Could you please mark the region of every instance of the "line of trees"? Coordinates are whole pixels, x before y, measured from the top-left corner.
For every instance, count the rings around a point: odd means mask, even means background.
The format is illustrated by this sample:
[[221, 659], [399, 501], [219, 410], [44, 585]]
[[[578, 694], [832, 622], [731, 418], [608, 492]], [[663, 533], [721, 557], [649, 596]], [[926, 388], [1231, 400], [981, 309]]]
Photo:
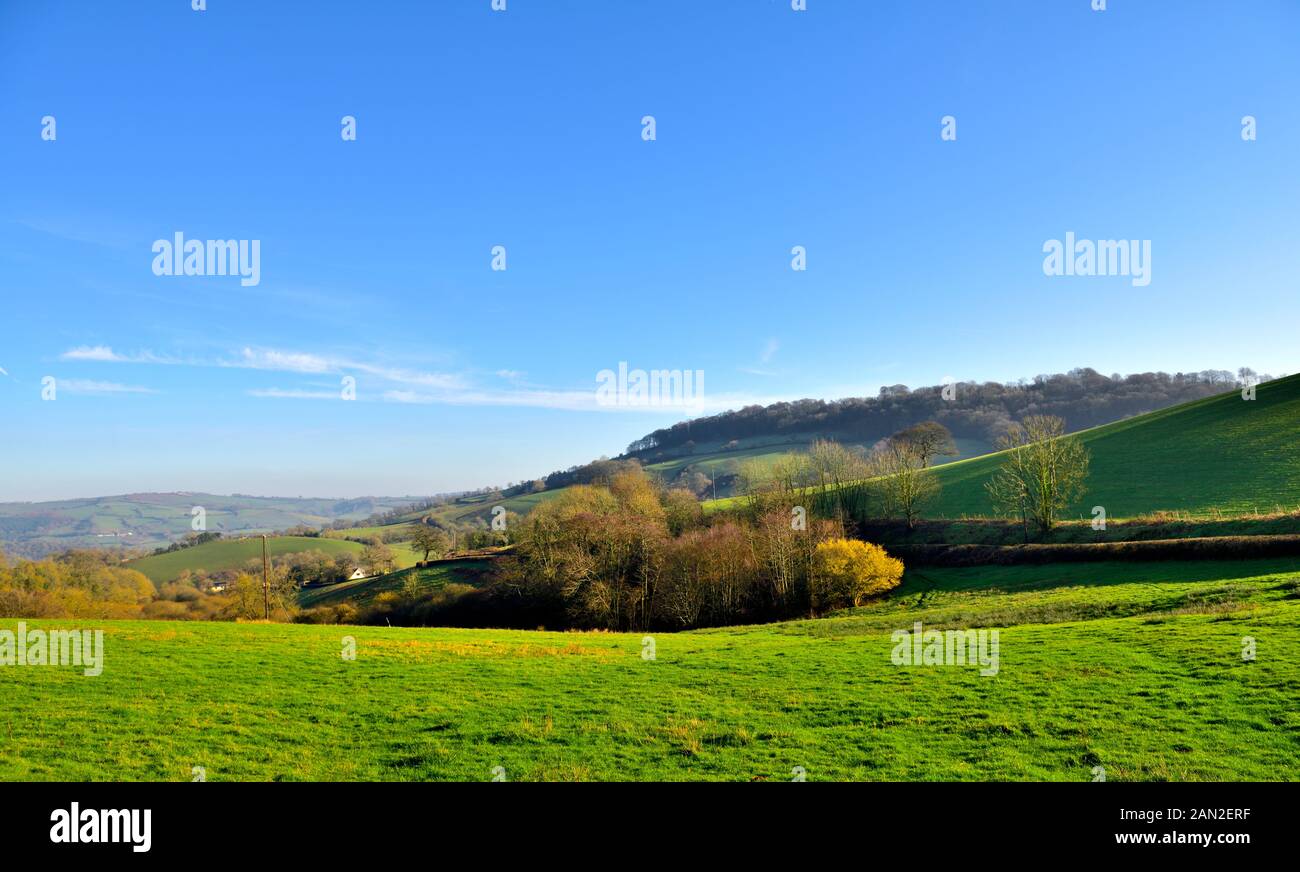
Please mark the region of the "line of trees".
[[215, 531], [205, 531], [201, 532], [191, 532], [182, 539], [169, 545], [156, 548], [152, 553], [156, 555], [171, 553], [204, 544], [222, 538], [223, 533]]
[[[72, 618], [106, 620], [151, 619], [226, 620], [240, 617], [234, 596], [213, 594], [198, 587], [187, 579], [156, 586], [143, 574], [120, 563], [120, 554], [89, 549], [68, 551], [42, 559], [9, 561], [0, 552], [0, 618]], [[257, 587], [258, 605], [257, 618], [262, 615], [260, 578]]]
[[757, 458], [743, 463], [741, 470], [742, 491], [751, 515], [771, 505], [806, 505], [816, 513], [845, 525], [869, 518], [900, 518], [911, 529], [921, 518], [924, 507], [940, 492], [937, 479], [927, 471], [929, 461], [938, 453], [945, 453], [952, 440], [945, 428], [932, 422], [925, 425], [926, 441], [919, 445], [913, 427], [877, 444], [870, 453], [829, 440], [815, 440], [806, 453], [784, 454], [775, 460]]
[[[903, 429], [867, 452], [824, 439], [813, 442], [806, 453], [791, 453], [772, 459], [755, 458], [742, 465], [741, 475], [745, 505], [753, 517], [774, 506], [805, 504], [818, 515], [845, 525], [869, 520], [898, 519], [911, 531], [922, 518], [925, 508], [938, 496], [941, 485], [929, 464], [934, 458], [955, 453], [954, 439], [944, 426], [931, 420]], [[1050, 532], [1067, 508], [1085, 493], [1090, 457], [1079, 438], [1067, 435], [1063, 418], [1035, 414], [1008, 426], [995, 447], [1006, 454], [999, 468], [985, 485], [994, 511], [1020, 520], [1026, 540]]]
[[903, 566], [882, 553], [863, 553], [844, 541], [842, 524], [831, 518], [807, 517], [798, 507], [770, 502], [753, 512], [705, 517], [694, 495], [682, 489], [664, 490], [638, 467], [617, 472], [604, 484], [577, 485], [536, 508], [523, 522], [518, 548], [499, 571], [493, 586], [508, 591], [534, 611], [551, 611], [569, 626], [618, 630], [681, 629], [778, 619], [854, 605], [899, 583]]

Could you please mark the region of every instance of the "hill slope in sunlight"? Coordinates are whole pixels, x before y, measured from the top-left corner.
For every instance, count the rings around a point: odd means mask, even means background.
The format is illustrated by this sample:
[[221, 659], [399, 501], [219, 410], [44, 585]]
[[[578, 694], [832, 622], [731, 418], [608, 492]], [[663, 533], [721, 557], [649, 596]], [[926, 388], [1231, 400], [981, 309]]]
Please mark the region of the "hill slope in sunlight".
[[[1300, 503], [1300, 378], [1300, 374], [1258, 386], [1255, 400], [1244, 400], [1239, 390], [1087, 430], [1077, 434], [1092, 455], [1087, 491], [1068, 514], [1089, 517], [1093, 506], [1104, 506], [1109, 517], [1125, 517], [1165, 510], [1206, 514], [1217, 509], [1227, 515], [1275, 511], [1278, 506], [1291, 511]], [[936, 468], [942, 491], [929, 507], [926, 516], [990, 515], [994, 512], [984, 487], [1002, 460], [997, 453]]]

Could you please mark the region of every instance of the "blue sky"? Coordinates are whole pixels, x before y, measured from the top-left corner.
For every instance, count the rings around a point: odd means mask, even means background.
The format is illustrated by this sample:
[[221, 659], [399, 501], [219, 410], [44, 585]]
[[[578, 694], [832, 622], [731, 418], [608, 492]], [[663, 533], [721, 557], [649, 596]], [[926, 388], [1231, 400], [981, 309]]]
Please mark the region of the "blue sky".
[[[597, 372], [618, 366], [704, 370], [706, 410], [791, 398], [874, 394], [881, 384], [1022, 378], [1086, 365], [1107, 372], [1251, 367], [1276, 374], [1296, 371], [1300, 6], [1292, 2], [1111, 2], [1103, 13], [1083, 1], [903, 3], [813, 0], [799, 13], [786, 0], [512, 1], [499, 13], [485, 0], [379, 4], [210, 1], [202, 13], [184, 1], [0, 3], [0, 283], [4, 314], [0, 361], [0, 501], [156, 490], [331, 496], [429, 493], [529, 478], [609, 453], [684, 412], [594, 407]], [[1152, 280], [1143, 288], [1122, 277], [1045, 277], [1042, 244], [1070, 231], [1082, 238], [1152, 240]], [[244, 288], [234, 276], [154, 276], [152, 244], [179, 231], [190, 239], [260, 239], [261, 283]], [[794, 245], [807, 247], [807, 271], [789, 268]], [[1258, 140], [1242, 141], [1242, 116], [1256, 116]], [[490, 269], [492, 246], [506, 246], [508, 269]], [[340, 138], [342, 116], [357, 118], [357, 141]], [[345, 375], [357, 379], [356, 402], [338, 398]], [[957, 140], [939, 138], [944, 115], [957, 118]], [[57, 401], [41, 400], [42, 377], [56, 378]], [[642, 116], [655, 116], [657, 140], [642, 140]], [[45, 115], [55, 117], [57, 139], [41, 138]]]

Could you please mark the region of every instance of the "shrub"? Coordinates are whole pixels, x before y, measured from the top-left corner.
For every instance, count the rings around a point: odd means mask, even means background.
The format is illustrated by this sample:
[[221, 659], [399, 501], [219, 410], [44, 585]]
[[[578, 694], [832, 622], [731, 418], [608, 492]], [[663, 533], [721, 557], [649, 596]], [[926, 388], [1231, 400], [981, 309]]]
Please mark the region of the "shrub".
[[891, 557], [879, 546], [857, 540], [838, 538], [820, 543], [815, 550], [812, 586], [812, 605], [815, 611], [861, 605], [867, 598], [890, 591], [900, 583], [904, 567], [901, 561]]
[[293, 617], [292, 622], [310, 624], [348, 624], [355, 623], [358, 613], [357, 607], [348, 601], [336, 604], [319, 606], [299, 611]]
[[181, 620], [190, 617], [189, 609], [185, 603], [168, 600], [157, 600], [145, 605], [143, 609], [143, 618], [159, 620]]

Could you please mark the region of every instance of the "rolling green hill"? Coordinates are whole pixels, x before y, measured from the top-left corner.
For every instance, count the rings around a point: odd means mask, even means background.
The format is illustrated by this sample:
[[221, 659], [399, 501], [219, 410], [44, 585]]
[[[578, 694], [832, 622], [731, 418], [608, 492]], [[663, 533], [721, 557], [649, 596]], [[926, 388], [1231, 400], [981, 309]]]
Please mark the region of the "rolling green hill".
[[[1109, 781], [1294, 780], [1300, 777], [1300, 713], [1294, 704], [1300, 663], [1300, 572], [1275, 560], [1189, 563], [1103, 564], [912, 571], [893, 597], [825, 620], [653, 635], [655, 657], [643, 657], [645, 633], [575, 633], [184, 622], [96, 622], [106, 636], [103, 674], [88, 678], [71, 667], [8, 669], [0, 696], [8, 721], [0, 780], [190, 780], [192, 766], [203, 766], [208, 780], [490, 780], [499, 766], [508, 780], [789, 780], [802, 769], [808, 780], [1092, 780], [1099, 765]], [[927, 628], [998, 628], [998, 674], [984, 677], [974, 666], [895, 666], [891, 633], [919, 621]], [[1243, 658], [1243, 636], [1257, 641], [1257, 658]], [[80, 625], [31, 619], [32, 629]], [[357, 647], [354, 661], [341, 657], [351, 639]]]
[[[1300, 504], [1300, 374], [1258, 386], [1255, 401], [1245, 401], [1238, 390], [1076, 433], [1092, 455], [1086, 491], [1064, 518], [1090, 519], [1092, 506], [1103, 506], [1110, 519], [1127, 518], [1167, 511], [1186, 516], [1210, 517], [1296, 511]], [[934, 467], [942, 491], [923, 508], [926, 518], [992, 517], [995, 512], [984, 487], [1003, 460], [998, 452]], [[706, 502], [706, 511], [733, 508], [739, 504], [735, 497]]]
[[[130, 561], [126, 565], [143, 573], [158, 585], [177, 578], [183, 570], [214, 572], [242, 567], [248, 560], [260, 560], [262, 553], [262, 540], [259, 536], [241, 539], [219, 540], [192, 547]], [[285, 537], [269, 537], [267, 549], [268, 555], [275, 556], [318, 550], [331, 555], [349, 552], [360, 555], [365, 546], [346, 540], [309, 537]]]
[[[1239, 390], [1087, 430], [1077, 434], [1092, 454], [1087, 493], [1071, 509], [1080, 517], [1090, 517], [1092, 506], [1104, 506], [1109, 517], [1129, 517], [1166, 510], [1197, 514], [1242, 514], [1295, 509], [1300, 502], [1300, 379], [1300, 374], [1258, 386], [1255, 401], [1244, 401]], [[942, 491], [926, 513], [931, 517], [986, 516], [993, 513], [984, 486], [1001, 461], [997, 453], [936, 468]]]

